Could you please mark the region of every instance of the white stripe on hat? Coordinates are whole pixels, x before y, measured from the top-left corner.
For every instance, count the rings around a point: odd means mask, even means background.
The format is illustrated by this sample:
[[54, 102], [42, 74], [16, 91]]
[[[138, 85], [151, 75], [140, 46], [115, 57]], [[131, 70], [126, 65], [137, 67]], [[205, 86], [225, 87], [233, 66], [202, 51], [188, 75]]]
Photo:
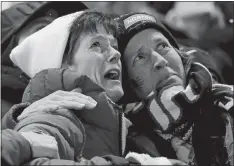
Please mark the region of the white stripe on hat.
[[37, 73], [44, 69], [51, 68], [60, 68], [62, 64], [62, 61], [67, 42], [69, 35], [69, 27], [75, 18], [83, 13], [83, 10], [75, 13], [63, 16], [55, 20], [50, 24], [44, 28], [26, 38], [23, 42], [13, 49], [10, 55], [10, 59], [24, 72], [31, 78]]

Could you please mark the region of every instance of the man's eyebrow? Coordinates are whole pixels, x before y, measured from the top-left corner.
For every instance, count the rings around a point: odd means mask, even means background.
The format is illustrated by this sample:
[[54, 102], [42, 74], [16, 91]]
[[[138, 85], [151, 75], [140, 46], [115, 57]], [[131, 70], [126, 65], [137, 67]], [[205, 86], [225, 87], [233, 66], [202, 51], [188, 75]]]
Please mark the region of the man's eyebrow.
[[137, 50], [134, 55], [136, 56], [137, 55], [144, 49], [144, 45], [141, 45]]
[[161, 36], [152, 36], [152, 41], [154, 41], [156, 43], [162, 42], [166, 42], [169, 43], [169, 41], [165, 38]]
[[131, 60], [135, 58], [141, 51], [144, 47], [144, 45], [140, 45], [142, 46], [138, 47], [138, 49], [134, 52], [133, 53], [131, 56], [127, 56], [126, 59], [130, 59]]

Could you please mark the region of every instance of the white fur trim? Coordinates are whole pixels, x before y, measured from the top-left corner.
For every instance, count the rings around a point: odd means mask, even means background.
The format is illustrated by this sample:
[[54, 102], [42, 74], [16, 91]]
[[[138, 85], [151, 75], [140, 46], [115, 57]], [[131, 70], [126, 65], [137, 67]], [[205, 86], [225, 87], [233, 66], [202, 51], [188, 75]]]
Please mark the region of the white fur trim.
[[[153, 163], [150, 165], [172, 165], [172, 163], [165, 157], [158, 157], [156, 158], [155, 158]], [[149, 162], [149, 164], [150, 164], [150, 163]]]
[[165, 157], [155, 157], [155, 158], [150, 156], [147, 154], [140, 154], [133, 152], [129, 152], [126, 156], [125, 158], [127, 159], [129, 158], [133, 158], [138, 161], [141, 165], [172, 165], [172, 163]]
[[63, 56], [66, 46], [69, 35], [69, 28], [72, 22], [75, 18], [83, 13], [83, 10], [75, 13], [64, 16], [56, 19], [50, 24], [37, 32], [26, 38], [23, 42], [13, 49], [10, 55], [10, 59], [31, 78], [38, 72], [44, 69], [51, 68], [60, 68], [62, 63]]
[[128, 159], [129, 158], [133, 158], [143, 165], [144, 161], [144, 160], [140, 155], [140, 154], [133, 152], [129, 152], [126, 156], [125, 158]]

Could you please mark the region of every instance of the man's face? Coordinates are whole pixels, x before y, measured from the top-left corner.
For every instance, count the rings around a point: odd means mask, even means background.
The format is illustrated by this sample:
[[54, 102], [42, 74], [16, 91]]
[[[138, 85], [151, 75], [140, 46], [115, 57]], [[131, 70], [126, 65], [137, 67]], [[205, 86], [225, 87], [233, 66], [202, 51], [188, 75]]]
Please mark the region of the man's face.
[[81, 75], [84, 74], [88, 76], [95, 82], [102, 86], [105, 90], [110, 98], [116, 103], [123, 95], [121, 72], [122, 68], [120, 58], [120, 54], [118, 50], [118, 46], [117, 41], [112, 35], [108, 34], [103, 27], [97, 27], [98, 33], [90, 33], [81, 35], [78, 42], [76, 44], [76, 49], [73, 61], [74, 62], [70, 69], [77, 72]]
[[161, 88], [168, 86], [177, 85], [184, 85], [185, 76], [183, 67], [181, 59], [179, 55], [171, 45], [167, 39], [163, 34], [158, 31], [154, 29], [147, 29], [138, 33], [132, 37], [127, 46], [124, 53], [124, 61], [126, 65], [128, 74], [132, 88], [140, 99], [144, 99], [149, 93], [153, 91], [157, 94]]

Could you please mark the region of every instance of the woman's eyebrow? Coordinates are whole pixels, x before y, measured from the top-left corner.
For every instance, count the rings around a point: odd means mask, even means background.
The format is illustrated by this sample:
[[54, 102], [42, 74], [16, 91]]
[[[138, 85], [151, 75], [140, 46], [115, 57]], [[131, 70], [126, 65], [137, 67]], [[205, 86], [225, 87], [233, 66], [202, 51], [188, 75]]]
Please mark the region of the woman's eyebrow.
[[105, 36], [101, 35], [97, 35], [93, 37], [92, 40], [106, 40], [107, 41], [108, 40]]
[[99, 34], [95, 36], [91, 39], [94, 40], [98, 40], [105, 41], [109, 42], [110, 40], [110, 43], [114, 45], [114, 44], [117, 45], [118, 44], [117, 39], [110, 37], [104, 36], [106, 35]]
[[118, 46], [118, 41], [115, 39], [110, 39], [110, 41], [111, 45], [115, 45]]

